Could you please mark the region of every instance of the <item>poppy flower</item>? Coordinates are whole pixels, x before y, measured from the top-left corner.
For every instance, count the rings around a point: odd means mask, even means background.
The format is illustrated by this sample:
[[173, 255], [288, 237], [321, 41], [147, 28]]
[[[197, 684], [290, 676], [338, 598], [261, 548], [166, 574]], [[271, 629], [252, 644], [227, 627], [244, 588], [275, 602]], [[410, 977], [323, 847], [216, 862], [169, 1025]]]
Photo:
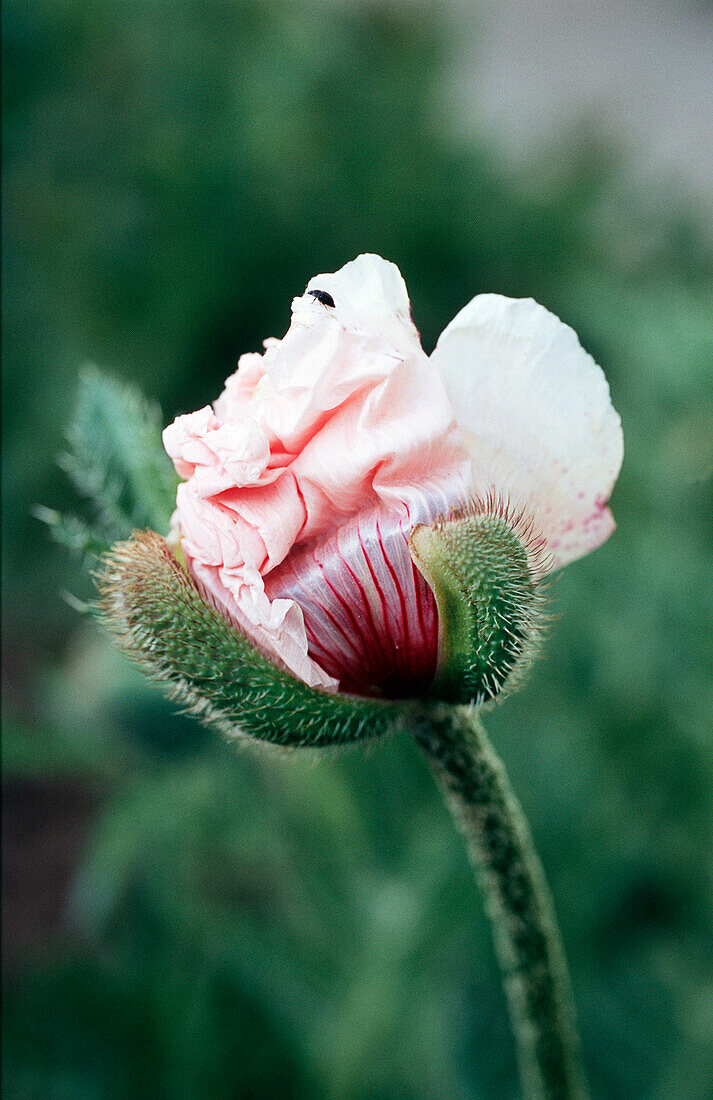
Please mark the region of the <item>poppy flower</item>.
[[574, 331], [536, 302], [486, 294], [476, 296], [447, 327], [428, 357], [412, 320], [406, 287], [397, 267], [375, 255], [362, 255], [335, 273], [316, 276], [292, 303], [292, 323], [282, 340], [266, 339], [264, 354], [246, 353], [213, 405], [177, 418], [163, 433], [164, 444], [180, 478], [173, 526], [190, 573], [202, 595], [267, 657], [311, 687], [368, 696], [408, 697], [425, 694], [448, 650], [433, 574], [419, 553], [418, 532], [485, 513], [498, 515], [520, 534], [537, 578], [592, 551], [615, 527], [607, 502], [623, 458], [622, 431], [603, 372], [580, 344]]

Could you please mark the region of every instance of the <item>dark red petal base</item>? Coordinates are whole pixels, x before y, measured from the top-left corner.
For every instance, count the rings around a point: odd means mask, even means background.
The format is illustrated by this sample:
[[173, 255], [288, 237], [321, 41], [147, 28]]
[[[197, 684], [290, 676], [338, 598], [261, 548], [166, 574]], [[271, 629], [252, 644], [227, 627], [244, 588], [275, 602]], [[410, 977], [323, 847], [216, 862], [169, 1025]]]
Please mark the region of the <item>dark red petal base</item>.
[[[438, 615], [434, 594], [412, 561], [407, 541], [415, 521], [383, 506], [351, 520], [327, 536], [295, 548], [281, 565], [265, 577], [265, 590], [271, 599], [283, 597], [295, 600], [303, 610], [310, 655], [327, 672], [340, 681], [340, 690], [348, 693], [395, 698], [412, 697], [425, 694], [435, 676], [438, 656]], [[418, 516], [419, 522], [433, 518]]]

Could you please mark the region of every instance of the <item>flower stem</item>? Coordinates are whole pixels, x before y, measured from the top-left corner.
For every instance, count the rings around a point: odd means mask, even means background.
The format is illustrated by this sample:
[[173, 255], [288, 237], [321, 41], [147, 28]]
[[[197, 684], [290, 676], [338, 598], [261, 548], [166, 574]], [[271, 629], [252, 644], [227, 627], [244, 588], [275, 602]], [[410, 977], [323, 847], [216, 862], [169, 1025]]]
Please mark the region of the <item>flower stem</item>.
[[584, 1100], [587, 1096], [564, 953], [550, 895], [522, 810], [513, 794], [504, 767], [492, 747], [473, 707], [436, 704], [422, 710], [414, 728], [415, 738], [425, 752], [451, 812], [466, 841], [470, 858], [478, 875], [490, 919], [516, 1041], [523, 1095], [528, 1100]]

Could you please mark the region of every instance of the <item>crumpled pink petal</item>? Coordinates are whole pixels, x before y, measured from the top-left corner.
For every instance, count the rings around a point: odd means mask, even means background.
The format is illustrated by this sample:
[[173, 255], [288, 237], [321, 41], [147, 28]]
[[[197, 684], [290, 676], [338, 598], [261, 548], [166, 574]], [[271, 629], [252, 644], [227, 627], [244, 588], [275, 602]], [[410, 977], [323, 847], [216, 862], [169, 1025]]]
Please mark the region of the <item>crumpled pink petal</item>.
[[[264, 355], [244, 356], [214, 408], [180, 418], [164, 432], [164, 441], [180, 475], [187, 478], [178, 490], [177, 509], [186, 562], [205, 596], [272, 657], [310, 685], [335, 691], [339, 682], [310, 657], [301, 608], [292, 600], [267, 598], [264, 578], [287, 557], [292, 548], [323, 536], [357, 514], [377, 506], [402, 519], [429, 493], [456, 502], [467, 494], [468, 455], [456, 427], [452, 409], [438, 372], [425, 355], [412, 320], [405, 286], [397, 268], [375, 256], [362, 256], [335, 273], [315, 277], [304, 295], [293, 300], [291, 327], [282, 341], [267, 341]], [[328, 307], [308, 293], [317, 288], [331, 295], [336, 304]]]
[[246, 418], [230, 422], [220, 423], [209, 405], [195, 413], [180, 416], [163, 432], [164, 445], [180, 476], [192, 479], [192, 490], [202, 498], [212, 497], [226, 490], [258, 483], [270, 460], [270, 447], [267, 438], [255, 422]]

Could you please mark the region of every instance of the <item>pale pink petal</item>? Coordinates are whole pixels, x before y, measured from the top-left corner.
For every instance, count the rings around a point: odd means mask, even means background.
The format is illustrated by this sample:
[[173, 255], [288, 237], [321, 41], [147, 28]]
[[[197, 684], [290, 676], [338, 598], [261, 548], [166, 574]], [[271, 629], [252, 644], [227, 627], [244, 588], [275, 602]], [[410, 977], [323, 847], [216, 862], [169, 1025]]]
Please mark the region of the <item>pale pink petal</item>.
[[198, 496], [207, 497], [214, 496], [226, 489], [249, 486], [259, 483], [270, 459], [270, 445], [264, 433], [253, 421], [246, 418], [229, 423], [220, 424], [210, 407], [196, 413], [180, 417], [164, 431], [164, 444], [180, 476], [192, 478], [192, 489]]
[[245, 487], [257, 484], [268, 465], [270, 457], [270, 448], [266, 436], [253, 421], [245, 420], [237, 423], [225, 423], [205, 435], [204, 442], [211, 451], [210, 461], [196, 465], [193, 483], [194, 490], [199, 496], [208, 497], [235, 487]]
[[[375, 256], [362, 256], [335, 274], [316, 276], [307, 289], [321, 291], [328, 304], [308, 292], [294, 300], [292, 325], [282, 341], [267, 341], [265, 355], [245, 357], [216, 406], [217, 418], [175, 425], [166, 438], [175, 462], [182, 462], [190, 481], [179, 488], [177, 503], [186, 561], [205, 594], [265, 651], [307, 682], [333, 690], [338, 682], [310, 654], [303, 613], [289, 593], [265, 587], [267, 579], [295, 549], [320, 540], [329, 547], [331, 535], [361, 513], [379, 507], [382, 523], [403, 524], [428, 501], [444, 512], [461, 503], [468, 490], [469, 460], [438, 372], [424, 354], [412, 322], [407, 294], [398, 269]], [[266, 439], [270, 453], [264, 469], [265, 449], [247, 447], [250, 439]], [[410, 556], [404, 558], [403, 570], [412, 571]]]
[[285, 475], [270, 485], [257, 487], [248, 491], [230, 490], [212, 499], [203, 498], [194, 492], [192, 480], [178, 486], [177, 505], [185, 548], [192, 557], [223, 568], [229, 572], [239, 573], [247, 567], [263, 573], [282, 561], [297, 540], [304, 526], [306, 512], [294, 478]]
[[472, 458], [472, 485], [476, 494], [492, 490], [532, 512], [558, 567], [591, 551], [608, 537], [615, 525], [606, 504], [622, 462], [623, 444], [620, 418], [612, 407], [608, 384], [599, 366], [582, 348], [574, 331], [531, 299], [518, 300], [485, 293], [473, 299], [445, 329], [430, 360], [439, 368]]
[[395, 511], [405, 515], [407, 498], [415, 487], [448, 486], [453, 505], [468, 493], [468, 460], [441, 381], [424, 356], [419, 362], [410, 361], [397, 364], [386, 379], [343, 405], [304, 448], [291, 466], [309, 513], [302, 538], [307, 538], [380, 501], [388, 502]]
[[[218, 421], [223, 422], [238, 419], [244, 414], [246, 404], [253, 395], [256, 385], [265, 372], [265, 366], [263, 356], [258, 353], [246, 353], [240, 357], [238, 368], [226, 381], [224, 391], [214, 403], [214, 410]], [[266, 347], [270, 341], [264, 341]]]
[[190, 478], [195, 471], [196, 461], [190, 457], [192, 448], [199, 448], [199, 454], [207, 454], [207, 448], [203, 450], [202, 437], [219, 424], [210, 405], [197, 411], [177, 417], [174, 422], [164, 429], [162, 437], [166, 451], [173, 461], [179, 477]]

